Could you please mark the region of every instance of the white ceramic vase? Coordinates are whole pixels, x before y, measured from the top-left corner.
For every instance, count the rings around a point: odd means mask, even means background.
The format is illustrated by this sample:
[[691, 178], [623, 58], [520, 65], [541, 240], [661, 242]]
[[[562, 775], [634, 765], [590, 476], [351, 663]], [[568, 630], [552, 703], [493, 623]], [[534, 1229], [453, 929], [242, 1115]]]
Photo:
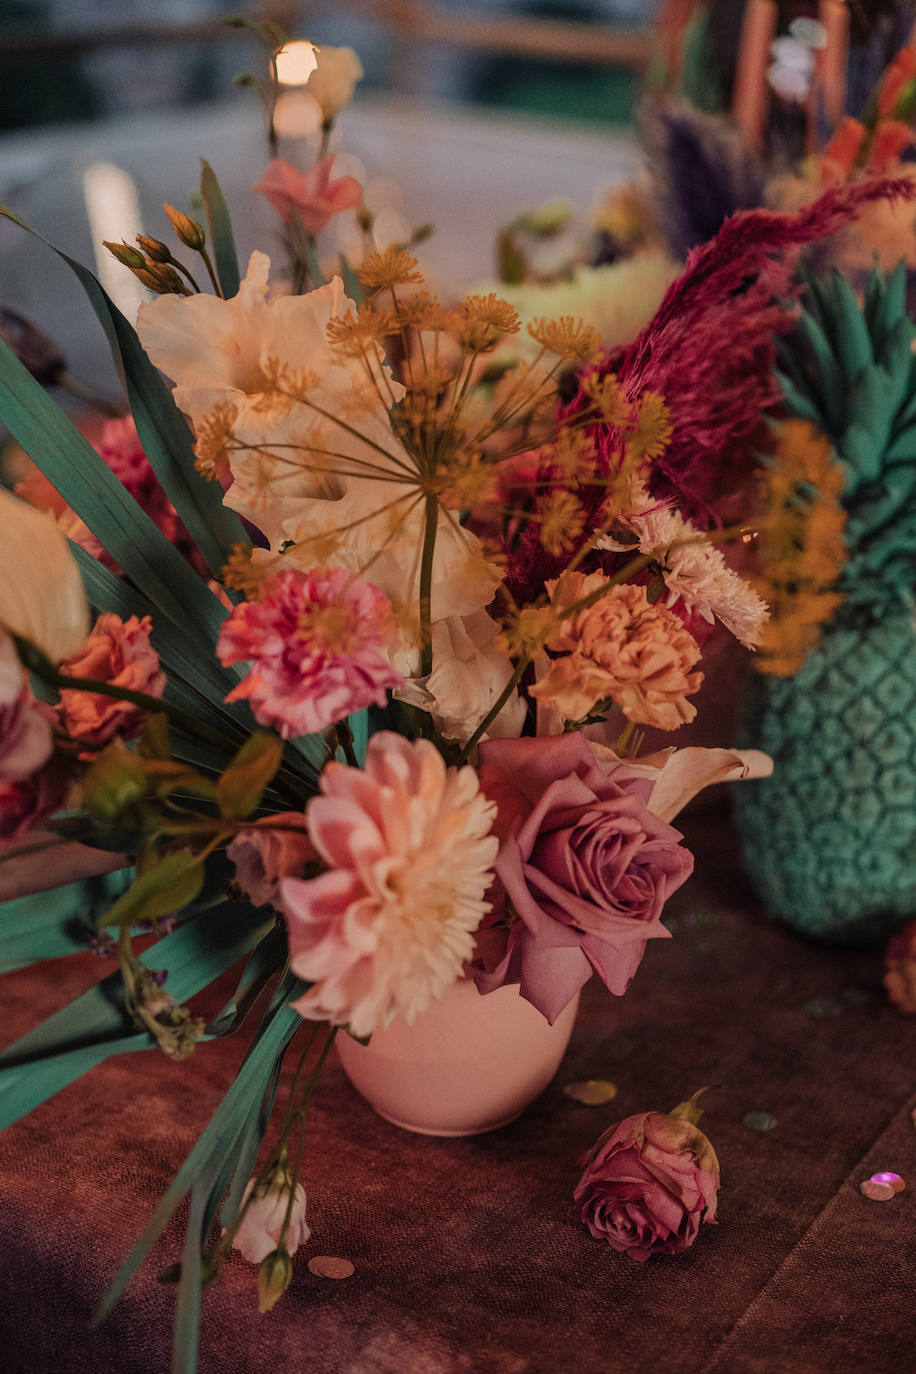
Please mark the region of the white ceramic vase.
[[481, 996], [472, 980], [461, 980], [409, 1026], [398, 1017], [387, 1029], [375, 1032], [366, 1046], [341, 1033], [335, 1042], [342, 1066], [353, 1084], [379, 1114], [394, 1124], [417, 1133], [440, 1136], [472, 1135], [494, 1130], [513, 1121], [552, 1079], [566, 1050], [578, 1008], [578, 994], [552, 1025], [512, 985]]

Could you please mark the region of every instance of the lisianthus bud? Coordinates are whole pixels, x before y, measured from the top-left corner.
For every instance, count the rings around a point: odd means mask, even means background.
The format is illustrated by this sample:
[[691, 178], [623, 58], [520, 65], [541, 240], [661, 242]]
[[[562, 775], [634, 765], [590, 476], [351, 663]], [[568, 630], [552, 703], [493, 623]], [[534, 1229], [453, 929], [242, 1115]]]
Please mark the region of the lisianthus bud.
[[325, 124], [330, 124], [342, 108], [351, 100], [356, 83], [361, 79], [364, 73], [359, 59], [354, 51], [348, 47], [339, 48], [323, 46], [317, 50], [317, 67], [308, 79], [308, 91], [320, 106]]
[[33, 644], [55, 665], [78, 649], [89, 632], [89, 608], [79, 569], [61, 532], [50, 514], [34, 509], [0, 488], [0, 628]]
[[172, 260], [172, 254], [166, 245], [160, 241], [143, 235], [137, 235], [137, 241], [144, 253], [157, 264], [169, 264]]
[[[142, 281], [144, 277], [151, 279], [152, 284], [149, 288], [161, 294], [176, 294], [183, 295], [187, 294], [187, 290], [182, 280], [175, 269], [167, 263], [162, 263], [147, 257], [145, 261], [145, 268], [143, 276], [138, 272], [136, 274]], [[149, 281], [144, 280], [144, 285], [149, 285]]]
[[164, 204], [163, 209], [180, 241], [188, 247], [195, 251], [201, 251], [205, 245], [206, 240], [203, 228], [200, 224], [185, 213], [168, 204]]
[[143, 798], [147, 790], [147, 779], [142, 767], [134, 754], [119, 740], [115, 740], [96, 759], [87, 771], [82, 784], [82, 804], [98, 821], [110, 823], [118, 819], [128, 809]]
[[258, 1281], [259, 1313], [263, 1314], [270, 1311], [289, 1286], [293, 1271], [293, 1264], [290, 1256], [284, 1249], [279, 1249], [266, 1256], [259, 1266]]
[[142, 270], [145, 265], [144, 255], [132, 246], [125, 243], [116, 243], [109, 241], [103, 241], [104, 245], [115, 258], [123, 265], [133, 270]]

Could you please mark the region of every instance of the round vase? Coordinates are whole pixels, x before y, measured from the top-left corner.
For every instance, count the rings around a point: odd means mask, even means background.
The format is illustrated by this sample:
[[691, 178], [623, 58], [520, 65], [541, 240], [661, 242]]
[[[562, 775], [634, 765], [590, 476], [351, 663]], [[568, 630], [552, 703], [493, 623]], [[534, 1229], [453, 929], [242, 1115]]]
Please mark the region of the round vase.
[[399, 1017], [388, 1028], [375, 1032], [366, 1046], [341, 1033], [335, 1045], [343, 1067], [354, 1086], [380, 1115], [394, 1124], [417, 1133], [438, 1136], [464, 1136], [495, 1130], [515, 1119], [552, 1079], [567, 1047], [578, 1007], [578, 994], [552, 1025], [512, 985], [481, 996], [472, 980], [459, 980], [409, 1026]]
[[916, 903], [916, 636], [908, 607], [875, 620], [850, 615], [830, 625], [797, 674], [790, 678], [759, 678], [749, 686], [743, 736], [774, 758], [773, 777], [746, 783], [735, 789], [734, 806], [746, 867], [768, 911], [806, 935], [835, 942], [858, 943], [882, 939], [912, 916]]

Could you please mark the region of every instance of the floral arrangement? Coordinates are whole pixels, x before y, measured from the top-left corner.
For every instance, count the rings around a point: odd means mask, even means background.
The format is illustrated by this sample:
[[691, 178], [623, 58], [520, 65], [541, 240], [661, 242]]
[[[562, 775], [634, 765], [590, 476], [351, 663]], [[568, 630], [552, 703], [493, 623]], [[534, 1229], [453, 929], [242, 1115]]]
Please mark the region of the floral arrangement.
[[[68, 259], [106, 328], [124, 372], [131, 415], [107, 423], [97, 450], [69, 423], [9, 346], [0, 347], [0, 415], [45, 475], [0, 498], [0, 836], [12, 843], [40, 825], [55, 836], [126, 854], [131, 866], [121, 893], [86, 936], [119, 962], [104, 999], [87, 993], [2, 1056], [7, 1123], [114, 1051], [155, 1046], [177, 1061], [236, 1026], [261, 993], [267, 1001], [243, 1064], [99, 1310], [108, 1312], [186, 1193], [192, 1202], [181, 1266], [176, 1368], [192, 1368], [201, 1281], [214, 1282], [232, 1247], [257, 1266], [260, 1308], [269, 1311], [289, 1285], [296, 1248], [308, 1237], [301, 1147], [308, 1106], [336, 1033], [366, 1038], [398, 1016], [412, 1022], [458, 978], [474, 978], [482, 995], [511, 984], [552, 1022], [594, 972], [618, 996], [628, 989], [649, 939], [666, 936], [661, 913], [694, 864], [671, 820], [704, 784], [767, 771], [766, 756], [726, 749], [641, 749], [645, 730], [673, 731], [695, 718], [703, 638], [716, 623], [750, 650], [762, 642], [769, 610], [722, 550], [755, 536], [745, 522], [727, 523], [730, 474], [759, 432], [761, 410], [774, 399], [774, 337], [792, 324], [782, 298], [796, 250], [897, 189], [893, 180], [832, 188], [796, 216], [748, 213], [694, 255], [634, 342], [603, 352], [593, 329], [568, 315], [528, 323], [533, 352], [505, 369], [487, 363], [521, 328], [515, 308], [491, 292], [441, 305], [404, 244], [325, 268], [314, 236], [358, 195], [325, 151], [305, 174], [275, 157], [257, 186], [281, 216], [289, 262], [280, 282], [259, 250], [240, 275], [228, 213], [208, 165], [200, 189], [208, 224], [166, 205], [179, 256], [158, 238], [108, 246], [155, 296], [140, 308], [136, 334], [85, 269]], [[629, 1119], [598, 1146], [575, 1197], [582, 1221], [636, 1258], [685, 1248], [714, 1216], [719, 1167], [688, 1103], [674, 1112]], [[323, 48], [315, 61], [326, 133], [357, 76], [352, 55]], [[284, 1054], [302, 1024], [310, 1025], [275, 1146], [258, 1162]], [[20, 963], [73, 951], [71, 934], [14, 927]], [[237, 965], [239, 986], [222, 1014], [206, 1022], [193, 1008], [194, 994]], [[646, 1204], [602, 1202], [637, 1158]], [[754, 526], [779, 532], [787, 518], [777, 502]], [[200, 291], [187, 256], [197, 255], [213, 290]], [[156, 938], [138, 955], [139, 932]]]

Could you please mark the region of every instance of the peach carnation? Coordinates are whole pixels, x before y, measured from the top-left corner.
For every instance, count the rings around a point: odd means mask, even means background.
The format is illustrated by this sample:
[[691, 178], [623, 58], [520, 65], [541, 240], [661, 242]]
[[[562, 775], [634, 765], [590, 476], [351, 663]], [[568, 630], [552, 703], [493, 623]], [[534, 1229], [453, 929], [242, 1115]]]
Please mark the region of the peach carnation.
[[439, 751], [427, 740], [412, 741], [388, 731], [371, 738], [363, 771], [331, 762], [321, 775], [321, 794], [310, 802], [306, 812], [312, 842], [330, 870], [307, 882], [289, 877], [281, 883], [281, 900], [288, 922], [291, 968], [313, 985], [294, 1005], [302, 1016], [347, 1025], [356, 1036], [365, 1036], [401, 1015], [409, 1023], [458, 978], [474, 951], [474, 933], [490, 906], [483, 898], [492, 882], [498, 843], [491, 831], [496, 809], [481, 793], [476, 773], [471, 767], [447, 768]]
[[[72, 677], [91, 679], [152, 696], [162, 696], [167, 677], [160, 669], [158, 654], [150, 643], [151, 618], [131, 616], [126, 622], [112, 612], [101, 615], [79, 651], [63, 662], [61, 671]], [[119, 700], [80, 689], [63, 689], [57, 711], [61, 725], [73, 737], [94, 749], [100, 748], [115, 736], [129, 737], [141, 728], [147, 712], [129, 701]]]
[[307, 572], [286, 568], [265, 583], [260, 600], [238, 605], [222, 627], [216, 651], [222, 665], [250, 660], [252, 669], [226, 700], [249, 699], [257, 721], [277, 729], [284, 739], [315, 732], [370, 704], [385, 705], [387, 689], [402, 681], [386, 660], [384, 648], [394, 629], [390, 601], [379, 589], [341, 569], [320, 569]]
[[[603, 702], [613, 699], [630, 721], [671, 731], [695, 718], [696, 709], [685, 697], [699, 688], [703, 674], [691, 671], [700, 656], [699, 646], [676, 615], [660, 604], [649, 604], [645, 587], [627, 584], [615, 586], [594, 603], [563, 618], [547, 647], [563, 654], [552, 662], [547, 675], [530, 690], [542, 702], [553, 704], [567, 721], [581, 720]], [[597, 591], [605, 581], [603, 574], [572, 573], [545, 585], [557, 610], [569, 606]]]

